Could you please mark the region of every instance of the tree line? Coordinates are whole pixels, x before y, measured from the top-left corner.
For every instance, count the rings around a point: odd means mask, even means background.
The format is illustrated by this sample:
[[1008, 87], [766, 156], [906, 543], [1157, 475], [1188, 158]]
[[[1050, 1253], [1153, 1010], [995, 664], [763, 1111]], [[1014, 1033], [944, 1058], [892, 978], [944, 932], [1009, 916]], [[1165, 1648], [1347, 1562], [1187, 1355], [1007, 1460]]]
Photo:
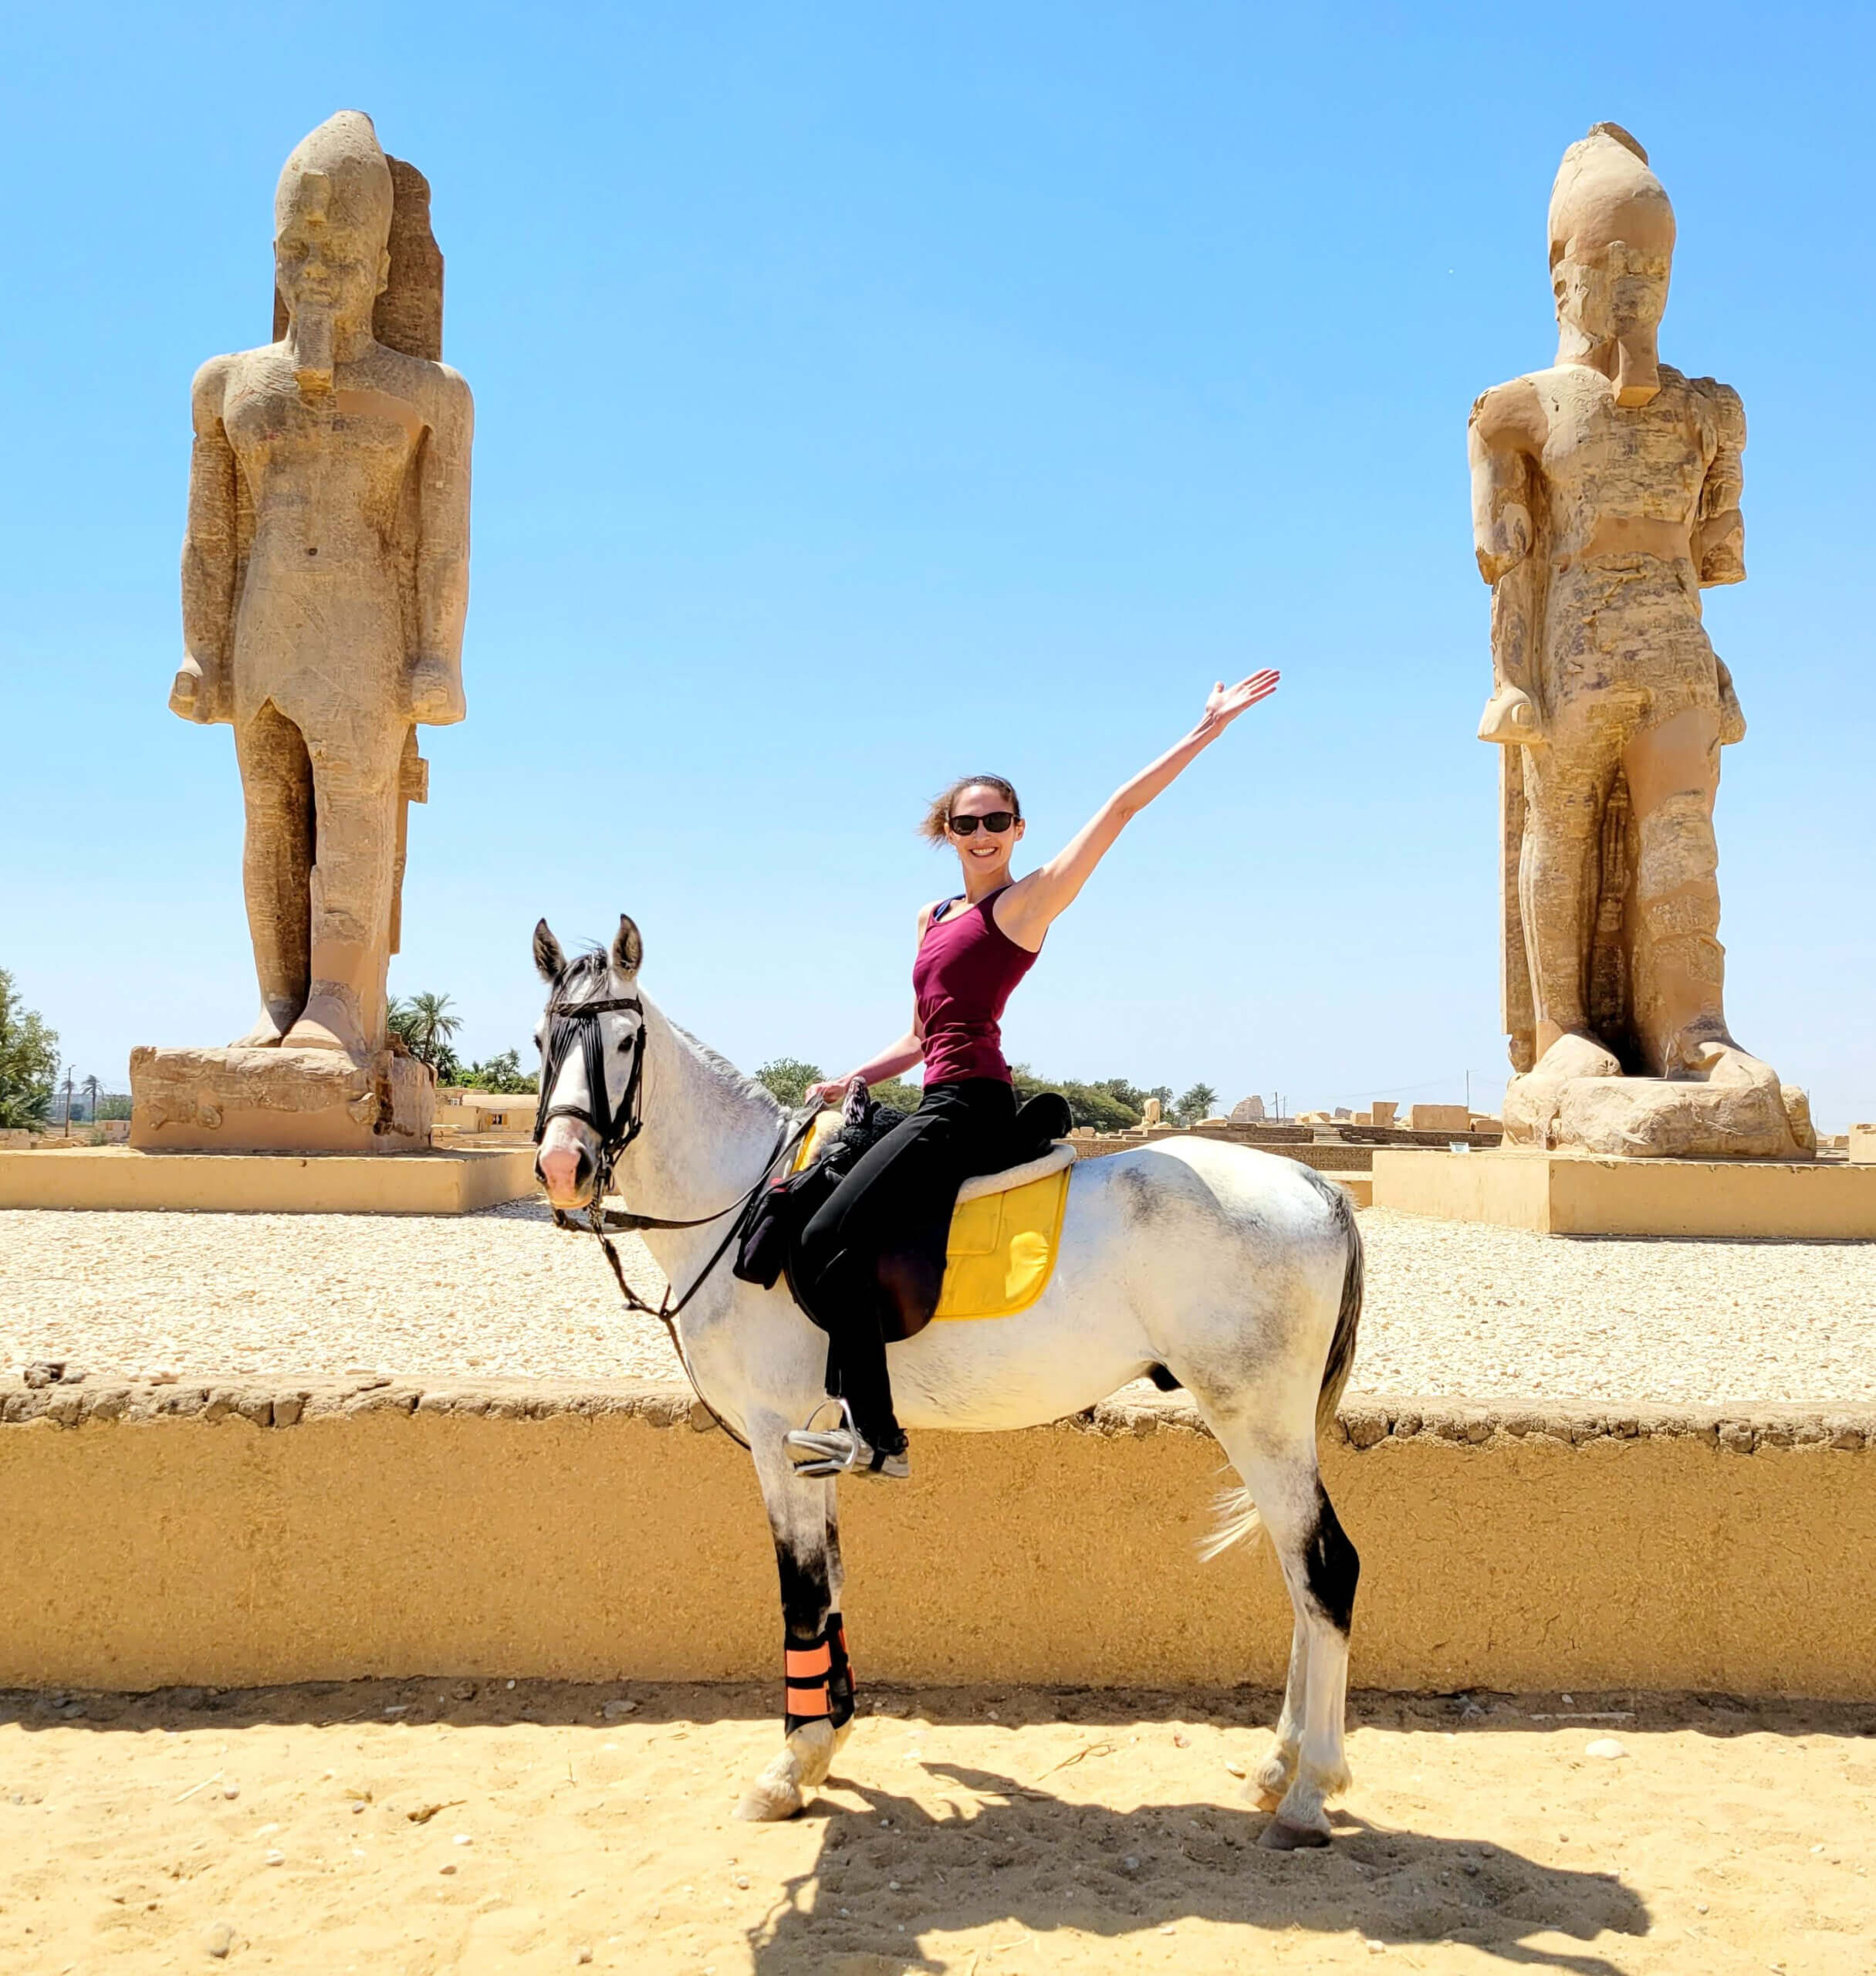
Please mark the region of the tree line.
[[518, 1051], [512, 1047], [485, 1060], [463, 1064], [451, 1045], [463, 1023], [453, 1010], [451, 998], [448, 993], [420, 993], [405, 998], [393, 998], [387, 1010], [387, 1026], [412, 1056], [432, 1068], [438, 1085], [485, 1090], [499, 1094], [532, 1093], [538, 1090], [538, 1072], [522, 1071]]
[[58, 1033], [49, 1028], [38, 1012], [26, 1010], [20, 1001], [12, 975], [0, 968], [0, 1128], [35, 1129], [44, 1126], [50, 1114], [60, 1066]]
[[[463, 1063], [452, 1046], [462, 1024], [448, 993], [421, 993], [390, 1001], [388, 1026], [411, 1055], [431, 1067], [439, 1084], [512, 1095], [538, 1091], [538, 1073], [522, 1070], [518, 1051], [512, 1048], [482, 1061]], [[42, 1128], [52, 1109], [59, 1068], [57, 1034], [20, 1003], [12, 974], [0, 968], [0, 1128]], [[1214, 1088], [1199, 1081], [1175, 1098], [1170, 1086], [1141, 1088], [1121, 1077], [1090, 1081], [1044, 1079], [1023, 1064], [1012, 1067], [1012, 1080], [1019, 1099], [1057, 1091], [1067, 1101], [1073, 1125], [1104, 1132], [1126, 1130], [1141, 1124], [1148, 1099], [1158, 1098], [1166, 1121], [1187, 1126], [1217, 1113], [1220, 1095]], [[826, 1078], [822, 1067], [800, 1059], [780, 1056], [762, 1064], [755, 1075], [779, 1101], [793, 1108], [803, 1103], [807, 1087]], [[895, 1078], [870, 1088], [881, 1103], [909, 1112], [917, 1110], [923, 1095], [919, 1086]]]
[[[1175, 1098], [1170, 1086], [1141, 1088], [1122, 1077], [1090, 1082], [1043, 1078], [1021, 1064], [1012, 1067], [1012, 1081], [1020, 1100], [1046, 1091], [1058, 1091], [1067, 1101], [1073, 1125], [1108, 1132], [1130, 1129], [1141, 1123], [1148, 1099], [1158, 1098], [1167, 1122], [1188, 1126], [1216, 1114], [1220, 1098], [1215, 1088], [1199, 1082]], [[808, 1087], [825, 1079], [826, 1074], [818, 1064], [786, 1056], [772, 1060], [759, 1068], [755, 1077], [782, 1102], [793, 1108], [803, 1103]], [[869, 1087], [870, 1094], [880, 1102], [908, 1112], [917, 1110], [923, 1094], [919, 1086], [895, 1078]]]

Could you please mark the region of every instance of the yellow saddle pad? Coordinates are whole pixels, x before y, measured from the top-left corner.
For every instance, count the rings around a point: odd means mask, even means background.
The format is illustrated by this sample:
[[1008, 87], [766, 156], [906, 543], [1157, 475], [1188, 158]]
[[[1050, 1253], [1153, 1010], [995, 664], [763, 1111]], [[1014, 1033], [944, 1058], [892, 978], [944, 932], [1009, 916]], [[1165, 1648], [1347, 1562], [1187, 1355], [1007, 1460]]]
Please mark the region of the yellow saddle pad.
[[[1050, 1154], [1007, 1172], [968, 1180], [962, 1189], [950, 1225], [945, 1270], [934, 1321], [983, 1320], [1017, 1315], [1035, 1304], [1047, 1287], [1059, 1253], [1073, 1159], [1073, 1149], [1060, 1141]], [[820, 1155], [842, 1124], [840, 1112], [831, 1108], [818, 1115], [793, 1164], [798, 1172]]]

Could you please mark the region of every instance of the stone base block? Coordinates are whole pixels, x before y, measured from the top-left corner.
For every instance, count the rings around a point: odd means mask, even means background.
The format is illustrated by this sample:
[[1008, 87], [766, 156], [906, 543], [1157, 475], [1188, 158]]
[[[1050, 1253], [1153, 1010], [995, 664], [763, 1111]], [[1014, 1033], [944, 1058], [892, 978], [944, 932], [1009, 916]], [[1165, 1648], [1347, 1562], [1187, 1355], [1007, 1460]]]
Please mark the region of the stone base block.
[[428, 1067], [407, 1055], [387, 1049], [362, 1067], [336, 1051], [247, 1048], [169, 1049], [144, 1046], [131, 1051], [131, 1146], [145, 1151], [386, 1154], [404, 1153], [429, 1146], [434, 1107], [434, 1077]]
[[1557, 1234], [1876, 1240], [1876, 1167], [1814, 1162], [1613, 1157], [1519, 1149], [1462, 1152], [1377, 1149], [1373, 1159], [1373, 1206], [1434, 1216]]
[[1546, 1077], [1541, 1071], [1512, 1078], [1506, 1088], [1502, 1117], [1506, 1142], [1519, 1146], [1612, 1155], [1792, 1159], [1816, 1152], [1807, 1095], [1796, 1087], [1780, 1086], [1771, 1074], [1732, 1081], [1626, 1077]]
[[113, 1146], [58, 1151], [0, 1152], [0, 1209], [39, 1209], [458, 1215], [534, 1193], [533, 1147], [529, 1146], [408, 1153], [394, 1160], [365, 1155], [221, 1154], [150, 1152]]

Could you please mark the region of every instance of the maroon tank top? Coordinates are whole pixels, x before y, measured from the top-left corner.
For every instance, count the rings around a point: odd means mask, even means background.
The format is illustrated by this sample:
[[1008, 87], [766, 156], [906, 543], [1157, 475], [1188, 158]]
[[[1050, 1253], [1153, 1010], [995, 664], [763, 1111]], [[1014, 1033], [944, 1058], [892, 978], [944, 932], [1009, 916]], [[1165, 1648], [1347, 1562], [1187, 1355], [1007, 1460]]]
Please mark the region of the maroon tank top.
[[945, 917], [931, 922], [915, 958], [913, 976], [916, 1007], [924, 1029], [924, 1085], [982, 1077], [1009, 1081], [1010, 1074], [1001, 1050], [999, 1020], [1011, 992], [1033, 965], [1037, 955], [1015, 942], [995, 923], [993, 901], [1006, 887], [970, 908], [949, 901]]

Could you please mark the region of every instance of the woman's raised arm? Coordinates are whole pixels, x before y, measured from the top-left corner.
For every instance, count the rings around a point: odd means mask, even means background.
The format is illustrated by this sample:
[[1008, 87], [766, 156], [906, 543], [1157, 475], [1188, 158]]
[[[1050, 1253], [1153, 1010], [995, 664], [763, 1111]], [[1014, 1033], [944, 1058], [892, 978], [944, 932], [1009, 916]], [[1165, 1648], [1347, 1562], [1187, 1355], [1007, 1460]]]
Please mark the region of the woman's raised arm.
[[1185, 738], [1116, 791], [1062, 851], [998, 895], [992, 908], [997, 925], [1019, 945], [1039, 949], [1050, 925], [1070, 905], [1129, 821], [1174, 781], [1190, 763], [1241, 714], [1275, 691], [1281, 675], [1274, 669], [1256, 672], [1231, 687], [1215, 683], [1199, 722]]

